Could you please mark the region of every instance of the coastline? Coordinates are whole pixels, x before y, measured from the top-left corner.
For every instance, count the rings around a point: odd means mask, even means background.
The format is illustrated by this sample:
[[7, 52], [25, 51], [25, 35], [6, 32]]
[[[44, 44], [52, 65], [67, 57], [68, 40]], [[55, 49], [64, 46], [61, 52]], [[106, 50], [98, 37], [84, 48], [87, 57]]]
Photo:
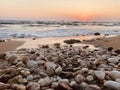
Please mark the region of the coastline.
[[70, 37], [53, 37], [41, 38], [37, 38], [34, 40], [31, 38], [17, 38], [8, 40], [5, 42], [0, 42], [0, 52], [5, 52], [14, 50], [19, 49], [25, 48], [28, 49], [35, 48], [39, 48], [39, 45], [50, 45], [50, 46], [56, 43], [60, 43], [62, 45], [68, 45], [66, 44], [62, 41], [72, 39], [80, 40], [83, 42], [79, 43], [73, 44], [73, 46], [84, 46], [89, 45], [90, 48], [102, 47], [104, 48], [113, 47], [115, 49], [120, 49], [120, 44], [119, 39], [120, 41], [120, 36], [106, 36], [108, 37], [100, 36], [72, 36]]

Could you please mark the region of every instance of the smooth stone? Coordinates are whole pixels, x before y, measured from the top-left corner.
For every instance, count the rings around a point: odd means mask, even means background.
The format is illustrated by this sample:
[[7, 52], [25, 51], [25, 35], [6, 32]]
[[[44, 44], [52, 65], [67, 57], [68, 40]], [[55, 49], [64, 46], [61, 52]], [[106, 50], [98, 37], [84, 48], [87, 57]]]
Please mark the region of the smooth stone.
[[46, 67], [47, 69], [51, 68], [51, 69], [55, 70], [55, 69], [57, 65], [53, 62], [46, 62]]
[[22, 84], [26, 84], [28, 82], [27, 79], [23, 78], [19, 78], [17, 81]]
[[89, 82], [94, 80], [94, 79], [92, 75], [90, 75], [86, 77], [87, 81], [89, 81]]
[[105, 76], [105, 72], [103, 71], [95, 71], [94, 73], [96, 77], [100, 80], [104, 80]]
[[119, 83], [120, 83], [120, 78], [117, 78], [115, 81]]
[[97, 59], [92, 63], [95, 65], [96, 65], [100, 64], [100, 60], [98, 59]]
[[29, 71], [28, 71], [21, 70], [21, 74], [26, 77], [31, 74], [30, 73]]
[[0, 53], [0, 59], [4, 59], [5, 58], [6, 54], [2, 53]]
[[72, 88], [67, 84], [69, 83], [61, 82], [60, 82], [57, 88], [57, 90], [72, 90]]
[[69, 80], [67, 79], [59, 79], [58, 83], [59, 82], [62, 82], [69, 83]]
[[62, 72], [62, 68], [61, 67], [57, 67], [59, 68], [56, 68], [55, 73], [57, 73]]
[[81, 71], [81, 73], [87, 73], [88, 72], [88, 68], [82, 68]]
[[40, 90], [40, 84], [39, 84], [35, 82], [30, 82], [27, 86], [27, 90]]
[[30, 68], [38, 68], [38, 63], [35, 61], [31, 60], [27, 62], [27, 67]]
[[75, 81], [71, 81], [70, 84], [71, 87], [77, 84]]
[[28, 77], [27, 75], [27, 80], [30, 81], [34, 80], [33, 79], [33, 75], [29, 75]]
[[87, 90], [101, 90], [101, 88], [99, 86], [95, 85], [89, 85], [84, 89]]
[[59, 82], [53, 82], [51, 86], [53, 88], [59, 87], [58, 86]]
[[86, 82], [82, 82], [80, 85], [85, 88], [87, 85], [87, 83]]
[[111, 71], [109, 74], [110, 77], [115, 80], [115, 79], [120, 78], [120, 71]]
[[79, 84], [75, 84], [72, 86], [73, 90], [85, 90], [85, 86], [84, 88], [83, 86]]
[[1, 82], [0, 83], [0, 90], [4, 90], [9, 88], [11, 86], [9, 84], [5, 84]]
[[55, 72], [52, 68], [47, 68], [46, 73], [46, 74], [50, 76], [54, 76]]
[[14, 90], [26, 90], [26, 86], [22, 85], [14, 84], [12, 84], [11, 88]]
[[75, 77], [75, 81], [78, 83], [83, 83], [81, 82], [85, 81], [85, 77], [80, 74], [79, 74]]
[[17, 57], [16, 55], [12, 54], [8, 53], [10, 54], [6, 54], [6, 59], [10, 64], [14, 64], [13, 63]]
[[116, 63], [114, 64], [118, 63], [120, 58], [118, 57], [111, 57], [113, 58], [109, 58], [108, 61], [110, 63]]
[[120, 83], [113, 81], [106, 81], [104, 84], [104, 86], [110, 89], [116, 90], [120, 90]]
[[50, 78], [46, 77], [44, 78], [42, 78], [37, 82], [41, 85], [39, 86], [45, 87], [43, 86], [47, 86], [51, 84], [52, 84], [52, 80]]

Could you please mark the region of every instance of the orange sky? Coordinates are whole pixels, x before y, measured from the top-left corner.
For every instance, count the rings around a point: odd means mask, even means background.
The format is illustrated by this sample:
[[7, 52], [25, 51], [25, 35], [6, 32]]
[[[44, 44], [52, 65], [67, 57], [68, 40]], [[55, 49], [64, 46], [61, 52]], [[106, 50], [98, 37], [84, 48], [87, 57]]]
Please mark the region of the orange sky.
[[31, 19], [48, 20], [80, 20], [84, 21], [91, 20], [120, 20], [120, 0], [0, 0], [0, 19]]

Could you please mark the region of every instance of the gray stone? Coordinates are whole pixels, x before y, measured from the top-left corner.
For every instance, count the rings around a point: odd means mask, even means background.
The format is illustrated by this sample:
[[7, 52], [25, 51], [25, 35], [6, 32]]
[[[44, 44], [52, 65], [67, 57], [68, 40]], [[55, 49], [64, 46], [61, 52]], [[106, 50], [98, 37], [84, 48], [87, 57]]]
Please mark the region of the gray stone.
[[104, 86], [110, 89], [116, 90], [120, 90], [120, 83], [113, 81], [106, 81], [104, 84]]
[[120, 58], [118, 57], [111, 57], [113, 58], [109, 58], [108, 61], [110, 63], [116, 63], [114, 64], [118, 63]]
[[95, 85], [89, 85], [84, 89], [87, 90], [101, 90], [99, 86]]
[[62, 71], [62, 69], [63, 68], [59, 67], [57, 69], [56, 67], [55, 73], [58, 73]]
[[120, 78], [117, 78], [115, 81], [119, 83], [120, 83]]
[[5, 84], [1, 82], [0, 83], [0, 90], [4, 90], [9, 88], [11, 86], [9, 84]]
[[46, 77], [45, 78], [41, 78], [38, 82], [40, 85], [41, 86], [47, 86], [51, 84], [52, 84], [52, 80], [50, 78]]
[[59, 82], [62, 82], [69, 83], [69, 80], [67, 79], [59, 79]]
[[78, 84], [74, 81], [71, 81], [70, 84], [71, 88], [72, 86]]
[[27, 62], [27, 67], [30, 68], [37, 68], [38, 67], [38, 63], [35, 61], [31, 60]]
[[49, 69], [50, 68], [54, 70], [55, 70], [55, 69], [57, 65], [53, 62], [47, 62], [46, 64], [46, 68]]
[[85, 77], [80, 74], [79, 74], [75, 77], [75, 81], [78, 83], [82, 83], [81, 82], [85, 81]]
[[22, 85], [14, 84], [12, 84], [11, 88], [14, 90], [26, 90], [26, 86]]
[[113, 79], [115, 79], [120, 78], [120, 71], [111, 71], [109, 74], [109, 76]]
[[105, 72], [103, 71], [96, 71], [94, 72], [96, 77], [100, 80], [104, 80], [105, 76]]
[[86, 77], [87, 81], [89, 81], [89, 82], [94, 80], [94, 79], [92, 75], [90, 75]]
[[31, 82], [27, 85], [27, 89], [30, 90], [40, 90], [40, 84], [39, 84], [35, 82]]
[[27, 80], [30, 81], [34, 80], [33, 79], [33, 75], [29, 75], [28, 77], [27, 75]]

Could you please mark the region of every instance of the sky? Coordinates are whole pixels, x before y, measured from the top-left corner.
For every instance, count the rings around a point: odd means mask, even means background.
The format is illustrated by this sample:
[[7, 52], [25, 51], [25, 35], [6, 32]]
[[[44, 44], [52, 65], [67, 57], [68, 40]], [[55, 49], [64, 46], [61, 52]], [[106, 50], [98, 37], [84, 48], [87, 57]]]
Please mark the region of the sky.
[[0, 19], [24, 19], [41, 20], [68, 20], [93, 21], [120, 21], [120, 0], [0, 0]]

